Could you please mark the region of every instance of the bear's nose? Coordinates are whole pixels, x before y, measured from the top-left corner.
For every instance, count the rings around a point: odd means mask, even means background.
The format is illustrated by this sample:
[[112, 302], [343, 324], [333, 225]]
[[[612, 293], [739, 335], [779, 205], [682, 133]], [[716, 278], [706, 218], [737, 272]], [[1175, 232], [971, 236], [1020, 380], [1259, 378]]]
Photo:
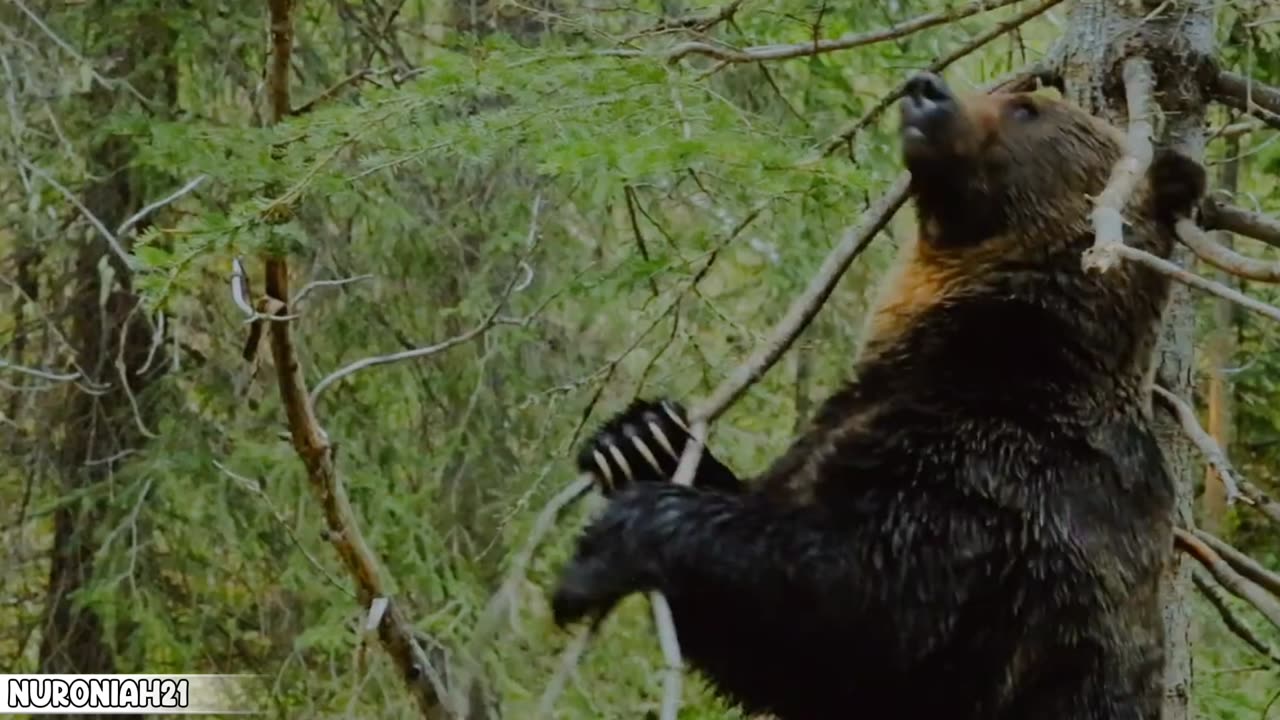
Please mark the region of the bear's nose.
[[948, 101], [953, 99], [951, 92], [943, 79], [934, 73], [922, 72], [911, 77], [906, 84], [906, 96], [918, 101], [938, 103]]
[[941, 77], [931, 73], [919, 73], [910, 78], [905, 87], [906, 91], [900, 103], [902, 137], [909, 154], [938, 141], [951, 125], [954, 120], [958, 105], [955, 97]]

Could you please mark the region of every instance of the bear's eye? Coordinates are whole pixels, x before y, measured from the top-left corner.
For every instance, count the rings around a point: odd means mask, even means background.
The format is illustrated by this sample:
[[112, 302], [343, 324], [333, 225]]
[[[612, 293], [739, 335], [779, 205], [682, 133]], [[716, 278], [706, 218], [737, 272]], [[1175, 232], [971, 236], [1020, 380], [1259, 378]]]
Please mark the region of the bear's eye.
[[1033, 120], [1039, 115], [1038, 109], [1034, 103], [1028, 100], [1023, 100], [1012, 105], [1010, 111], [1014, 120], [1018, 122], [1025, 122]]

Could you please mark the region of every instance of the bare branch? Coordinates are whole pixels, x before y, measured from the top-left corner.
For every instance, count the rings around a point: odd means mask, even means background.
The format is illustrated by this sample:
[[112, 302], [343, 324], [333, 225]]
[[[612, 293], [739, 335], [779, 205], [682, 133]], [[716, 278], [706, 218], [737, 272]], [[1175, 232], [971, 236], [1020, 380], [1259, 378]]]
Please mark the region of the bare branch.
[[1221, 587], [1215, 584], [1209, 574], [1201, 568], [1196, 568], [1193, 574], [1193, 581], [1199, 591], [1216, 610], [1228, 629], [1248, 645], [1275, 663], [1280, 663], [1280, 655], [1264, 640], [1259, 637], [1242, 619], [1238, 617], [1230, 606]]
[[361, 68], [342, 78], [299, 107], [293, 109], [290, 114], [294, 116], [304, 115], [312, 111], [320, 104], [325, 102], [333, 97], [344, 88], [350, 85], [356, 84], [370, 76], [371, 72], [370, 68]]
[[1176, 225], [1177, 237], [1194, 252], [1199, 258], [1220, 269], [1238, 276], [1257, 281], [1269, 283], [1280, 283], [1280, 263], [1256, 259], [1241, 254], [1213, 240], [1191, 220], [1183, 218]]
[[455, 707], [461, 708], [459, 715], [467, 717], [466, 707], [472, 680], [477, 675], [481, 660], [480, 655], [492, 640], [499, 627], [501, 619], [515, 603], [519, 588], [527, 576], [527, 569], [542, 542], [555, 525], [561, 513], [587, 494], [594, 487], [594, 479], [590, 473], [581, 475], [552, 498], [540, 512], [524, 544], [515, 556], [501, 586], [490, 600], [475, 629], [468, 653], [464, 655], [459, 682], [454, 686], [453, 699]]
[[120, 243], [116, 236], [107, 229], [104, 223], [91, 212], [74, 194], [45, 171], [24, 159], [19, 159], [20, 164], [46, 181], [76, 207], [85, 218], [98, 232], [104, 239], [112, 251], [126, 267], [132, 267], [128, 254]]
[[[331, 385], [363, 369], [413, 359], [418, 359], [432, 356], [479, 337], [498, 325], [511, 325], [524, 326], [532, 318], [516, 319], [501, 317], [500, 313], [513, 293], [524, 273], [515, 273], [507, 284], [499, 300], [491, 311], [477, 326], [462, 334], [432, 345], [385, 355], [368, 357], [349, 364], [323, 378], [311, 392], [311, 402], [314, 403], [321, 393]], [[524, 263], [537, 241], [537, 226], [541, 195], [535, 197], [530, 224], [529, 239], [521, 266], [526, 267]]]
[[244, 489], [262, 498], [268, 510], [289, 536], [298, 550], [311, 565], [333, 586], [351, 598], [355, 599], [355, 593], [327, 571], [324, 567], [307, 549], [298, 537], [293, 528], [294, 523], [289, 522], [276, 508], [270, 497], [263, 488], [261, 482], [252, 479], [237, 473], [215, 459], [212, 464]]
[[1091, 217], [1096, 233], [1094, 245], [1083, 254], [1083, 269], [1105, 272], [1116, 266], [1119, 261], [1118, 247], [1123, 245], [1124, 209], [1141, 179], [1146, 173], [1154, 154], [1152, 142], [1154, 127], [1152, 122], [1154, 75], [1149, 61], [1140, 57], [1130, 57], [1124, 62], [1123, 75], [1128, 115], [1127, 147], [1125, 154], [1116, 164], [1104, 189], [1098, 197]]
[[1280, 524], [1280, 502], [1273, 499], [1258, 487], [1247, 481], [1240, 480], [1240, 491], [1259, 512], [1274, 522]]
[[[930, 72], [939, 73], [952, 64], [1047, 11], [1063, 0], [1043, 0], [1019, 15], [997, 24], [931, 64], [926, 69]], [[851, 143], [854, 136], [877, 119], [891, 104], [905, 95], [907, 90], [907, 80], [903, 80], [892, 90], [880, 99], [856, 121], [838, 133], [824, 145], [823, 154], [828, 155]], [[1012, 84], [1039, 76], [1045, 72], [1042, 66], [1018, 71], [1007, 77], [998, 79], [983, 89], [987, 92], [1005, 90]]]
[[574, 635], [562, 653], [556, 671], [540, 699], [537, 711], [534, 716], [535, 720], [554, 717], [554, 708], [569, 679], [585, 655], [598, 629], [600, 621], [596, 620], [590, 625]]
[[326, 280], [319, 280], [308, 282], [295, 296], [291, 302], [291, 306], [295, 306], [299, 304], [312, 292], [320, 288], [327, 287], [338, 287], [373, 278], [371, 274], [363, 274], [357, 276]]
[[1218, 474], [1226, 490], [1228, 504], [1232, 503], [1241, 496], [1236, 475], [1225, 453], [1213, 437], [1202, 428], [1191, 405], [1159, 385], [1152, 385], [1152, 392], [1168, 405], [1178, 420], [1183, 431]]
[[117, 237], [122, 237], [136, 224], [156, 210], [172, 203], [194, 190], [208, 178], [202, 174], [194, 178], [183, 186], [169, 195], [147, 205], [132, 215], [120, 224], [115, 233]]
[[684, 29], [699, 33], [706, 32], [716, 25], [732, 19], [745, 0], [732, 0], [719, 8], [709, 12], [674, 18], [665, 18], [657, 22], [651, 27], [627, 36], [627, 40], [646, 35], [651, 35], [669, 30]]
[[1280, 247], [1280, 220], [1261, 213], [1249, 211], [1226, 203], [1221, 197], [1209, 197], [1201, 205], [1201, 214], [1204, 230], [1222, 230], [1241, 236], [1252, 238], [1276, 247]]
[[1223, 71], [1217, 77], [1212, 88], [1212, 93], [1215, 100], [1232, 108], [1252, 115], [1273, 128], [1280, 129], [1280, 89], [1263, 84], [1247, 76], [1229, 71]]
[[1195, 558], [1214, 578], [1223, 587], [1237, 597], [1251, 605], [1279, 629], [1280, 627], [1280, 601], [1266, 592], [1259, 586], [1236, 572], [1215, 550], [1194, 534], [1181, 528], [1174, 528], [1174, 534], [1177, 547]]
[[693, 423], [713, 421], [721, 415], [742, 393], [774, 364], [807, 326], [830, 295], [845, 270], [891, 220], [894, 215], [905, 203], [909, 194], [910, 176], [905, 173], [898, 177], [888, 191], [870, 207], [860, 221], [846, 231], [838, 244], [829, 254], [802, 294], [793, 302], [788, 311], [770, 333], [768, 340], [726, 378], [705, 401], [694, 408], [690, 418]]
[[65, 373], [60, 373], [17, 365], [0, 358], [0, 370], [6, 370], [53, 382], [74, 382], [82, 377], [81, 372]]
[[929, 13], [888, 27], [866, 32], [848, 34], [839, 38], [803, 43], [755, 46], [740, 51], [701, 42], [689, 42], [680, 44], [670, 49], [666, 55], [668, 62], [676, 62], [689, 55], [694, 54], [712, 57], [729, 64], [751, 63], [790, 59], [855, 48], [902, 37], [939, 25], [950, 23], [980, 13], [1013, 4], [1016, 0], [976, 0], [948, 11]]
[[1211, 141], [1217, 139], [1232, 139], [1264, 129], [1265, 125], [1259, 121], [1251, 120], [1245, 120], [1214, 128], [1209, 130], [1206, 134], [1206, 140]]
[[37, 26], [56, 45], [87, 69], [91, 76], [104, 87], [111, 88], [115, 85], [119, 85], [125, 88], [137, 99], [145, 105], [150, 105], [150, 100], [125, 79], [115, 79], [106, 77], [97, 72], [92, 63], [70, 44], [59, 36], [34, 12], [30, 9], [20, 0], [10, 0], [13, 4]]
[[1280, 598], [1280, 574], [1272, 572], [1243, 552], [1237, 549], [1221, 539], [1200, 529], [1194, 529], [1194, 534], [1217, 552], [1229, 565], [1243, 576]]
[[1121, 244], [1110, 248], [1117, 256], [1144, 264], [1150, 268], [1192, 287], [1231, 301], [1280, 323], [1280, 308], [1264, 303], [1227, 286], [1192, 273], [1169, 261], [1137, 248]]

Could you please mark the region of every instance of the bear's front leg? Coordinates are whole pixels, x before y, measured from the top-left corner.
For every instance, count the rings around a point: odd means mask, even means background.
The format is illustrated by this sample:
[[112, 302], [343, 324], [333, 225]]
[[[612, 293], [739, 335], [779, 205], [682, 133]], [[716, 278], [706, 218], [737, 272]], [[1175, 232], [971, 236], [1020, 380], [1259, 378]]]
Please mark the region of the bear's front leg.
[[556, 622], [563, 625], [591, 616], [601, 617], [627, 594], [655, 590], [678, 596], [724, 599], [767, 624], [773, 613], [783, 611], [793, 602], [809, 606], [815, 623], [825, 610], [857, 608], [857, 596], [866, 594], [867, 584], [858, 581], [855, 558], [869, 549], [855, 547], [840, 530], [819, 519], [823, 514], [812, 510], [771, 505], [761, 496], [749, 494], [731, 495], [666, 484], [635, 484], [615, 494], [605, 511], [581, 536], [575, 555], [564, 571], [552, 601]]

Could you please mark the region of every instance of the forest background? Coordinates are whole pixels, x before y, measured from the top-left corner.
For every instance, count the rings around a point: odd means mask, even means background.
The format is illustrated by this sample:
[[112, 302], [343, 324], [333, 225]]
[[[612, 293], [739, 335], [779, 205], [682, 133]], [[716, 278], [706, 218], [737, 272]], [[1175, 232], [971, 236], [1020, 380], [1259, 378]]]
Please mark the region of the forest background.
[[[644, 597], [629, 598], [571, 667], [560, 664], [571, 635], [552, 627], [545, 595], [595, 497], [542, 524], [539, 515], [574, 479], [572, 459], [586, 432], [637, 396], [705, 397], [767, 338], [837, 244], [879, 210], [900, 172], [893, 102], [909, 72], [934, 67], [960, 88], [1038, 75], [1089, 1], [793, 0], [756, 1], [466, 0], [4, 0], [0, 9], [0, 574], [0, 672], [260, 673], [275, 717], [447, 717], [448, 699], [474, 678], [472, 717], [530, 717], [544, 701], [560, 717], [657, 717], [665, 665]], [[1170, 684], [1187, 717], [1280, 719], [1280, 512], [1272, 498], [1280, 488], [1280, 317], [1196, 293], [1190, 401], [1246, 487], [1239, 502], [1198, 453], [1184, 462], [1200, 546], [1183, 573], [1194, 673]], [[763, 469], [847, 372], [875, 285], [913, 225], [909, 207], [872, 236], [821, 311], [780, 361], [712, 426], [716, 455], [746, 475]], [[1223, 197], [1243, 211], [1280, 213], [1280, 11], [1266, 1], [1130, 3], [1153, 19], [1186, 10], [1211, 14], [1218, 67], [1262, 83], [1208, 109], [1204, 161]], [[1264, 225], [1250, 237], [1218, 233], [1212, 241], [1255, 262], [1234, 273], [1198, 260], [1192, 270], [1269, 305], [1279, 301], [1280, 228]], [[737, 717], [690, 674], [683, 697], [684, 718]]]

